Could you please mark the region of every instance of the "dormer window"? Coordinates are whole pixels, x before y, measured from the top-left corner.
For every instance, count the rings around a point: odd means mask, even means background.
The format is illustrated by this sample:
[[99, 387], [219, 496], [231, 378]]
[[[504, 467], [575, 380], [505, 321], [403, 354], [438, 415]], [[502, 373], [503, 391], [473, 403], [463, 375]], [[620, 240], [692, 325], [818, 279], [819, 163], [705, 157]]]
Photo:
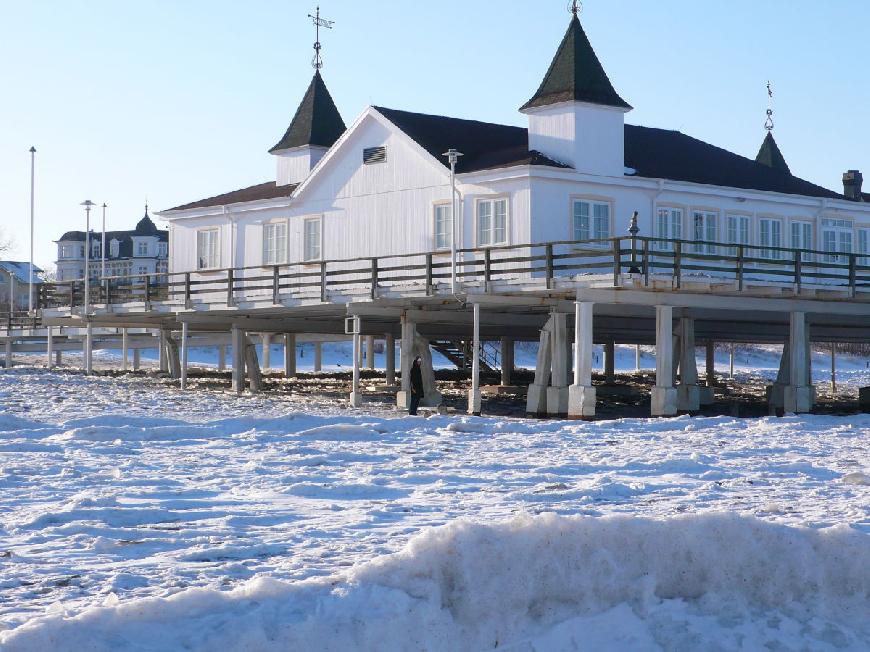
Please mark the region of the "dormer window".
[[111, 257], [115, 258], [119, 257], [119, 241], [113, 238], [110, 242], [109, 252]]
[[136, 256], [148, 256], [148, 243], [144, 241], [140, 241], [137, 243]]
[[166, 258], [168, 255], [168, 243], [164, 242], [160, 242], [158, 245], [158, 257], [162, 258]]
[[97, 240], [92, 240], [91, 245], [91, 257], [95, 257], [99, 256], [100, 250], [100, 242]]

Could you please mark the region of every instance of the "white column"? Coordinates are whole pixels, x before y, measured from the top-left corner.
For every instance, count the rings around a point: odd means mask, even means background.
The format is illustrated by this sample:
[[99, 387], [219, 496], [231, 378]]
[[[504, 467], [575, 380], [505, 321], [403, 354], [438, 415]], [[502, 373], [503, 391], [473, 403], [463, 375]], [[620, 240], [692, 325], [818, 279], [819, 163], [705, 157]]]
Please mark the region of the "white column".
[[246, 340], [245, 331], [237, 326], [233, 326], [231, 332], [232, 358], [232, 388], [235, 392], [240, 394], [244, 391], [245, 379], [245, 358], [246, 354], [245, 350], [246, 344]]
[[183, 390], [187, 388], [188, 358], [188, 345], [189, 325], [187, 321], [182, 322], [181, 339], [181, 361], [180, 388]]
[[133, 348], [133, 361], [132, 368], [134, 372], [140, 370], [141, 360], [141, 352], [139, 348]]
[[366, 336], [366, 365], [368, 370], [375, 370], [375, 340], [374, 336]]
[[226, 368], [226, 345], [221, 344], [217, 346], [218, 360], [218, 371], [223, 372]]
[[671, 416], [677, 414], [677, 392], [673, 385], [673, 308], [669, 306], [656, 306], [656, 384], [651, 393], [651, 416]]
[[552, 354], [551, 339], [553, 328], [553, 316], [551, 315], [540, 332], [539, 345], [536, 359], [535, 374], [533, 382], [528, 388], [527, 399], [527, 415], [540, 416], [547, 414], [547, 393], [551, 371]]
[[510, 386], [512, 381], [512, 376], [514, 368], [514, 340], [509, 337], [502, 337], [500, 342], [501, 356], [501, 386]]
[[809, 333], [806, 323], [805, 312], [792, 312], [790, 316], [790, 334], [789, 343], [790, 365], [789, 384], [785, 387], [783, 399], [785, 412], [805, 413], [810, 411], [813, 401], [813, 387], [808, 383], [809, 367], [808, 349]]
[[574, 418], [587, 418], [595, 416], [596, 391], [592, 384], [593, 332], [593, 303], [577, 301], [575, 305], [574, 375], [573, 383], [569, 389], [569, 397], [568, 416]]
[[252, 393], [257, 393], [261, 391], [263, 386], [261, 370], [258, 358], [255, 344], [246, 336], [243, 338], [244, 350], [243, 360], [245, 372], [249, 381], [249, 388]]
[[93, 346], [93, 331], [91, 323], [89, 322], [86, 327], [86, 334], [84, 344], [84, 348], [85, 358], [84, 363], [85, 375], [91, 375], [93, 368], [92, 360]]
[[400, 370], [401, 374], [400, 383], [400, 390], [397, 394], [397, 407], [403, 410], [407, 410], [410, 405], [410, 371], [414, 356], [414, 349], [416, 333], [414, 323], [403, 314], [401, 318], [400, 361]]
[[265, 373], [271, 368], [271, 348], [272, 336], [269, 332], [262, 335], [262, 351], [263, 351], [261, 368]]
[[322, 342], [317, 341], [319, 342], [315, 342], [314, 348], [313, 371], [318, 373], [322, 371]]
[[472, 362], [472, 381], [471, 388], [468, 393], [468, 414], [480, 415], [481, 411], [480, 370], [480, 304], [474, 302], [473, 307], [473, 338], [472, 353], [473, 357]]
[[635, 348], [635, 369], [637, 372], [641, 371], [641, 345], [636, 343]]
[[567, 332], [567, 317], [565, 313], [554, 312], [552, 316], [551, 351], [551, 375], [550, 386], [547, 390], [547, 413], [551, 415], [568, 415], [568, 396], [567, 357], [568, 353]]
[[680, 349], [679, 353], [680, 359], [680, 383], [678, 387], [678, 411], [697, 412], [700, 408], [700, 393], [699, 389], [695, 346], [694, 319], [690, 317], [681, 317], [679, 321]]
[[54, 368], [53, 347], [53, 328], [49, 326], [47, 329], [46, 352], [47, 362], [47, 367], [50, 371]]
[[284, 373], [287, 378], [292, 378], [297, 375], [296, 354], [296, 335], [291, 333], [284, 333]]
[[352, 391], [350, 395], [350, 403], [351, 407], [360, 407], [362, 403], [360, 391], [360, 375], [362, 338], [360, 334], [360, 317], [354, 317], [353, 320], [354, 325], [353, 330], [353, 360]]
[[734, 375], [735, 353], [735, 344], [731, 343], [730, 347], [729, 360], [729, 376], [733, 381]]
[[122, 330], [122, 350], [121, 354], [122, 358], [121, 365], [121, 370], [126, 372], [128, 368], [129, 346], [128, 329], [124, 328]]
[[167, 332], [161, 328], [159, 332], [159, 339], [158, 337], [159, 344], [158, 348], [159, 370], [162, 373], [167, 373], [168, 371]]
[[389, 387], [395, 387], [395, 339], [392, 333], [385, 334], [385, 351], [386, 385]]

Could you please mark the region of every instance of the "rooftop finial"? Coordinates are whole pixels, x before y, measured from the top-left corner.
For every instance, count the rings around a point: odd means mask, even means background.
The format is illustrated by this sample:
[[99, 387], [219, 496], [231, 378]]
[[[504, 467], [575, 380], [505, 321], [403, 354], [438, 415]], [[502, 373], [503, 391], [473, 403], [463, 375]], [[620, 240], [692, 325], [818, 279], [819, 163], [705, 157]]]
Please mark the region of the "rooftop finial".
[[768, 132], [772, 131], [774, 127], [773, 116], [772, 103], [773, 93], [770, 81], [767, 82], [768, 103], [768, 107], [766, 113], [767, 116], [764, 127]]
[[147, 218], [149, 209], [147, 197], [146, 196], [145, 203], [145, 215]]
[[317, 6], [315, 15], [308, 14], [308, 17], [311, 18], [316, 30], [316, 40], [314, 44], [315, 55], [312, 61], [312, 65], [316, 70], [320, 70], [323, 66], [323, 62], [320, 55], [321, 45], [319, 39], [319, 32], [320, 26], [331, 30], [334, 22], [320, 18], [319, 6]]
[[571, 4], [570, 4], [568, 9], [571, 14], [576, 18], [580, 12], [582, 14], [582, 2], [579, 0], [572, 0]]

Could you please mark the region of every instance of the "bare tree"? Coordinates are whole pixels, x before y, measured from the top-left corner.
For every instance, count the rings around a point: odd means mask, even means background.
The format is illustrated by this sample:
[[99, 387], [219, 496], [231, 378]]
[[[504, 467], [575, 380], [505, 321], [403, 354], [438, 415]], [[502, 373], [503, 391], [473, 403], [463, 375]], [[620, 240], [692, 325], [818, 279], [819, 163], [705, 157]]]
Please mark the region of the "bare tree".
[[6, 236], [6, 232], [0, 227], [0, 255], [1, 255], [13, 249], [14, 243], [12, 239]]

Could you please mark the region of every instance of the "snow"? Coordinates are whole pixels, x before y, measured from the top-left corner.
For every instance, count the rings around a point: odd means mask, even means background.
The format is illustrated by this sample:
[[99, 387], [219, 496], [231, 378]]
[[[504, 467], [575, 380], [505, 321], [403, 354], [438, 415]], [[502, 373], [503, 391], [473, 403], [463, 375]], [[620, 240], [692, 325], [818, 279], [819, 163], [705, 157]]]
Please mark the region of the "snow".
[[308, 396], [241, 396], [204, 388], [185, 393], [155, 379], [90, 377], [18, 367], [0, 376], [0, 650], [404, 650], [507, 649], [513, 652], [560, 649], [867, 649], [870, 645], [870, 415], [738, 419], [729, 417], [585, 422], [440, 416], [410, 417], [378, 406], [356, 411]]

